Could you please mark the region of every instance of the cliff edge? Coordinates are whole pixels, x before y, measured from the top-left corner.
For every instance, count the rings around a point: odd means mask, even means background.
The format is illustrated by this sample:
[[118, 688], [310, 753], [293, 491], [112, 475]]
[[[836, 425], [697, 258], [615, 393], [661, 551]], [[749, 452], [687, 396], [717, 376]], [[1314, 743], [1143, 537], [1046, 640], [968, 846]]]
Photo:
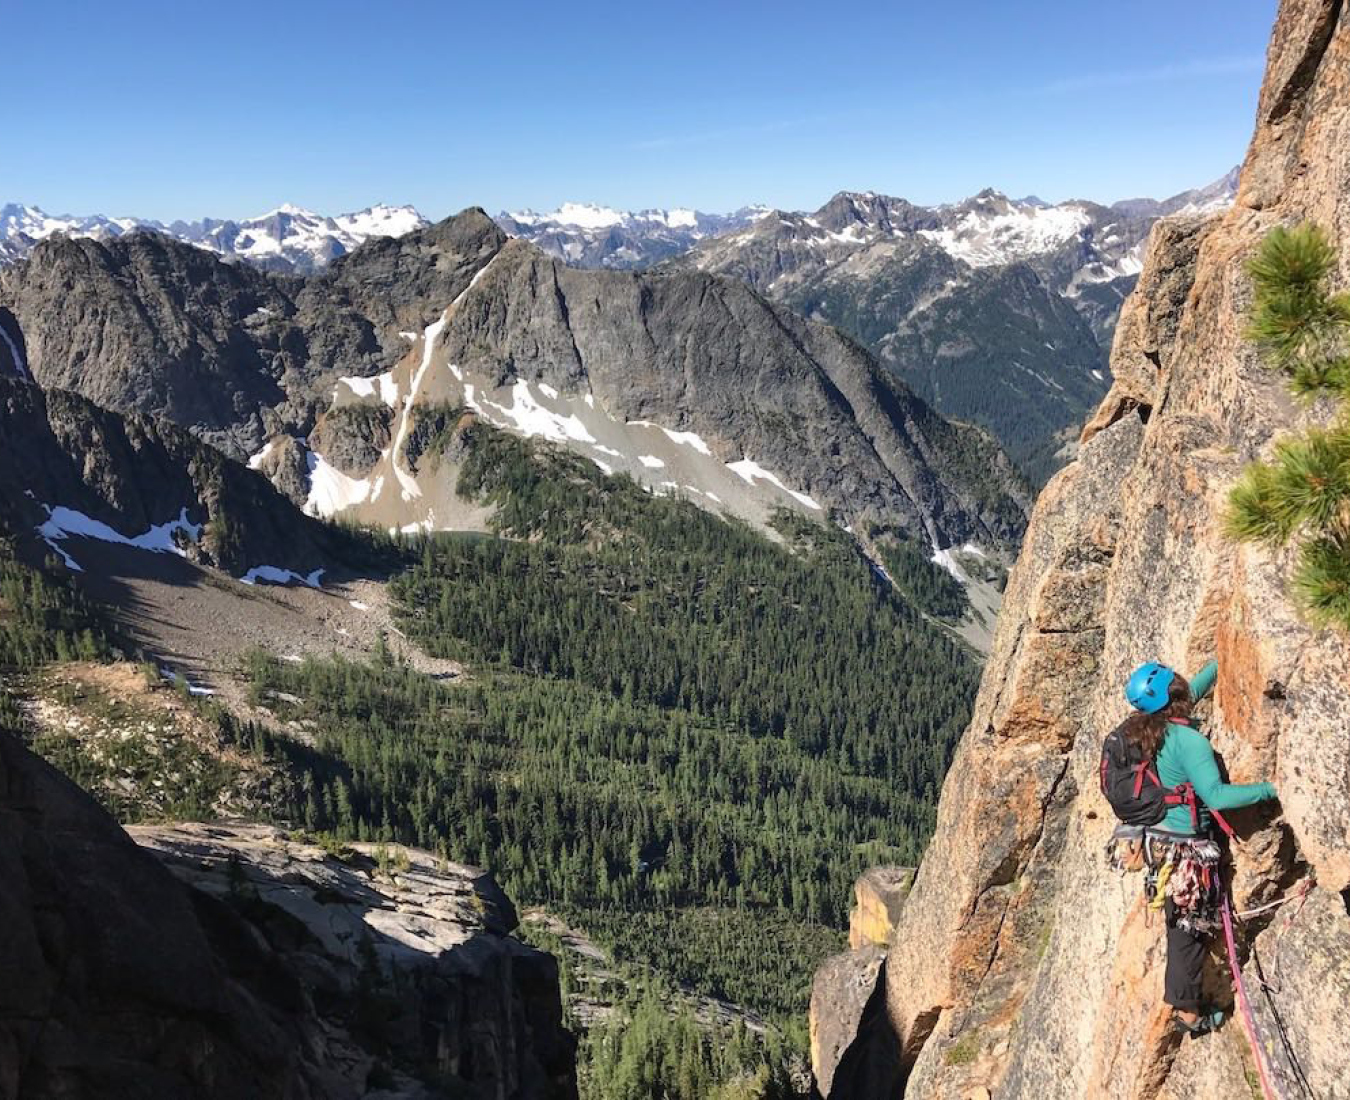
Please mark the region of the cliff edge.
[[[1240, 910], [1299, 893], [1299, 900], [1269, 910], [1240, 927], [1241, 959], [1277, 1084], [1284, 1096], [1350, 1097], [1350, 734], [1350, 638], [1303, 623], [1283, 589], [1289, 563], [1223, 537], [1222, 520], [1228, 491], [1239, 471], [1284, 432], [1326, 418], [1329, 408], [1298, 406], [1242, 336], [1251, 287], [1243, 265], [1270, 228], [1311, 220], [1325, 229], [1340, 251], [1339, 288], [1350, 286], [1350, 14], [1341, 0], [1282, 0], [1275, 25], [1256, 124], [1235, 207], [1213, 220], [1165, 221], [1152, 234], [1144, 273], [1122, 316], [1112, 355], [1114, 386], [1085, 431], [1080, 456], [1043, 491], [1013, 573], [972, 721], [944, 785], [935, 835], [899, 917], [885, 964], [887, 1007], [910, 1097], [1240, 1097], [1254, 1094], [1254, 1068], [1243, 1030], [1233, 1022], [1201, 1041], [1181, 1043], [1169, 1030], [1162, 995], [1162, 921], [1146, 919], [1139, 876], [1116, 876], [1104, 866], [1103, 848], [1115, 822], [1095, 780], [1101, 737], [1123, 717], [1122, 685], [1132, 667], [1155, 658], [1192, 672], [1213, 654], [1221, 667], [1207, 728], [1234, 781], [1273, 780], [1282, 802], [1233, 815], [1244, 844], [1235, 851], [1233, 893]], [[1231, 983], [1216, 946], [1207, 979], [1218, 1002], [1231, 1004]]]
[[0, 728], [0, 1080], [0, 1098], [227, 1098], [428, 1100], [449, 1095], [486, 1100], [575, 1100], [574, 1042], [563, 1026], [557, 961], [509, 936], [517, 918], [508, 899], [485, 873], [410, 850], [389, 853], [365, 844], [332, 853], [265, 826], [226, 823], [120, 828], [89, 796]]

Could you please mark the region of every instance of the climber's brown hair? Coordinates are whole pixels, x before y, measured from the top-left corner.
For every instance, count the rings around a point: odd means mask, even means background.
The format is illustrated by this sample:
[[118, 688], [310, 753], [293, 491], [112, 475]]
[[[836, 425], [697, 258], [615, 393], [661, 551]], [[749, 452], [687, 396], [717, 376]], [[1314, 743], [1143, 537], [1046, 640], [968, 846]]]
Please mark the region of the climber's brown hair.
[[1134, 713], [1126, 721], [1123, 733], [1126, 740], [1147, 758], [1155, 758], [1162, 746], [1168, 722], [1178, 719], [1189, 719], [1194, 703], [1187, 679], [1176, 673], [1168, 689], [1169, 701], [1161, 710], [1152, 714]]

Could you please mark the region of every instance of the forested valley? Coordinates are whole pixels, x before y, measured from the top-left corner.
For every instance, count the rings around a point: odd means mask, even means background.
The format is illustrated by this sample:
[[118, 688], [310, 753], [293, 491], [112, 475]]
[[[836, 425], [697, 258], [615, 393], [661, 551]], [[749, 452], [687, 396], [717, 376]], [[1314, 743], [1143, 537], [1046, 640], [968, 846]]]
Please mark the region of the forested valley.
[[[770, 539], [748, 526], [600, 472], [582, 459], [474, 424], [464, 428], [461, 494], [496, 505], [496, 532], [396, 540], [384, 549], [401, 564], [391, 586], [399, 629], [432, 654], [461, 663], [462, 674], [437, 677], [413, 670], [383, 644], [367, 663], [332, 658], [291, 662], [259, 649], [244, 660], [252, 701], [312, 741], [305, 746], [204, 702], [223, 738], [284, 773], [268, 815], [338, 845], [349, 838], [411, 844], [490, 869], [520, 906], [544, 906], [603, 945], [634, 982], [618, 1010], [633, 1026], [600, 1028], [583, 1044], [591, 1100], [648, 1096], [652, 1067], [663, 1067], [667, 1097], [704, 1097], [714, 1088], [755, 1088], [724, 1095], [790, 1096], [789, 1053], [801, 1065], [810, 977], [822, 956], [841, 948], [853, 879], [871, 864], [916, 861], [934, 822], [936, 792], [968, 713], [980, 670], [972, 653], [929, 615], [960, 613], [960, 591], [917, 551], [885, 554], [893, 585], [836, 526], [781, 512]], [[11, 562], [6, 565], [6, 663], [29, 665], [66, 655], [95, 660], [110, 650], [95, 616], [71, 591]], [[729, 1001], [765, 1020], [770, 1031], [713, 1043], [662, 989]], [[96, 791], [97, 768], [66, 746], [57, 762]]]

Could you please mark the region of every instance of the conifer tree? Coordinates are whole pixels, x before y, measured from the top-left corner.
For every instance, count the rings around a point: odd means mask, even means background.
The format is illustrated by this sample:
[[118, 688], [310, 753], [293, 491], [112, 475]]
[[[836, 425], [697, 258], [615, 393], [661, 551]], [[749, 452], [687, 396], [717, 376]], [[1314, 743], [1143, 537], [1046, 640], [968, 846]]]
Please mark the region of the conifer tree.
[[1320, 228], [1307, 223], [1291, 229], [1272, 229], [1248, 267], [1255, 289], [1247, 333], [1269, 365], [1287, 375], [1291, 391], [1305, 398], [1331, 397], [1337, 404], [1336, 419], [1330, 427], [1305, 430], [1278, 441], [1272, 459], [1250, 465], [1231, 492], [1227, 517], [1228, 532], [1238, 540], [1261, 542], [1275, 549], [1295, 542], [1299, 551], [1291, 585], [1313, 622], [1350, 629], [1350, 405], [1350, 293], [1333, 294], [1328, 285], [1338, 260], [1335, 251]]

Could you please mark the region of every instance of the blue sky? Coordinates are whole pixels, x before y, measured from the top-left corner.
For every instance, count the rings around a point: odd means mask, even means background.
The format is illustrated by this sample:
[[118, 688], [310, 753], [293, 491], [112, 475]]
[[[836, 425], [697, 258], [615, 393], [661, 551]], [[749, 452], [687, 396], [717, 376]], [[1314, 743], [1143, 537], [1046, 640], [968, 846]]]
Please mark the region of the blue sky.
[[623, 3], [504, 4], [297, 2], [3, 2], [4, 54], [0, 83], [8, 107], [0, 166], [0, 201], [32, 202], [52, 212], [130, 214], [160, 218], [249, 215], [290, 201], [334, 214], [378, 202], [411, 202], [434, 218], [471, 206], [550, 209], [566, 199], [632, 207], [683, 205], [718, 211], [757, 201], [787, 208], [814, 208], [839, 189], [873, 189], [927, 203], [959, 199], [986, 186], [1045, 198], [1161, 196], [1215, 179], [1245, 154], [1276, 0], [976, 0], [871, 4]]

